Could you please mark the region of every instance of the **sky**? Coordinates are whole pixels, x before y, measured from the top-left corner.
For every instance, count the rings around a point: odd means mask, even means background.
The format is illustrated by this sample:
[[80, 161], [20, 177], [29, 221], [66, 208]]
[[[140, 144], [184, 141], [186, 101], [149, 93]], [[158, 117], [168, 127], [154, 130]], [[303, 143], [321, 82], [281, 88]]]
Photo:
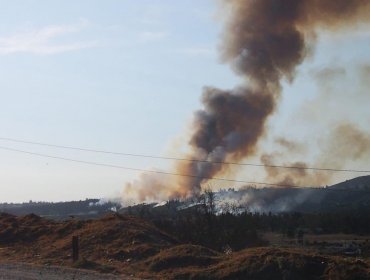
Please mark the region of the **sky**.
[[[124, 184], [138, 177], [138, 172], [115, 168], [96, 166], [20, 153], [4, 149], [8, 148], [54, 156], [141, 169], [166, 169], [170, 163], [163, 160], [101, 154], [47, 147], [9, 141], [4, 138], [127, 153], [165, 156], [182, 147], [179, 143], [186, 142], [186, 130], [194, 111], [201, 108], [200, 95], [204, 86], [215, 86], [221, 88], [233, 88], [241, 82], [228, 65], [222, 64], [219, 56], [222, 28], [221, 11], [217, 1], [207, 0], [174, 1], [170, 0], [111, 0], [107, 1], [93, 0], [0, 0], [0, 139], [0, 202], [45, 201], [73, 200], [119, 196]], [[317, 73], [327, 67], [347, 70], [344, 76], [345, 85], [364, 82], [356, 79], [357, 66], [370, 63], [370, 33], [367, 28], [359, 26], [356, 30], [346, 30], [340, 34], [320, 33], [311, 56], [298, 68], [294, 83], [285, 82], [283, 95], [279, 109], [270, 123], [272, 135], [283, 135], [302, 140], [321, 127], [306, 121], [314, 116], [319, 120], [331, 98], [315, 112], [311, 110], [322, 85]], [[343, 118], [352, 121], [365, 128], [370, 120], [366, 105], [369, 100], [367, 93], [354, 111], [343, 112]], [[356, 106], [348, 96], [337, 105]], [[311, 112], [309, 118], [293, 118], [303, 111]], [[270, 138], [265, 139], [266, 150]], [[357, 91], [364, 92], [360, 84]], [[328, 82], [327, 87], [334, 87]]]

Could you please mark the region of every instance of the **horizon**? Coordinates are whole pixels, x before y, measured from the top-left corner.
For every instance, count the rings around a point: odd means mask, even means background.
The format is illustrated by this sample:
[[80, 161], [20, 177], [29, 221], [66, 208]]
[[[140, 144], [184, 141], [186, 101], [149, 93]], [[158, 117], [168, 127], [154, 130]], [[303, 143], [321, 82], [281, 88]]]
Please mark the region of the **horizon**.
[[[112, 203], [117, 203], [124, 207], [128, 205], [121, 204], [123, 203], [115, 198], [113, 200], [96, 197], [87, 197], [83, 198], [74, 200], [46, 201], [42, 200], [34, 200], [14, 202], [10, 201], [0, 201], [0, 204], [26, 204], [49, 203], [54, 204], [58, 203], [75, 202], [79, 202], [91, 200], [97, 200], [99, 204]], [[263, 186], [259, 187], [255, 185], [247, 185], [240, 188], [234, 188], [233, 186], [229, 186], [229, 187], [212, 190], [214, 193], [218, 193], [226, 191], [227, 192], [231, 190], [236, 192], [248, 190], [253, 189], [259, 190], [270, 189], [281, 190], [292, 189], [292, 187], [286, 186], [275, 187], [271, 186]], [[308, 189], [312, 189], [316, 190], [325, 189], [336, 186], [336, 185], [344, 183], [364, 177], [370, 177], [370, 175], [364, 175], [351, 178], [344, 181], [336, 182], [332, 185], [318, 186], [305, 186], [293, 188], [297, 190]], [[151, 204], [157, 204], [165, 201], [153, 201], [151, 202], [138, 202], [132, 205]], [[171, 200], [177, 200], [182, 198], [172, 198]], [[185, 202], [188, 198], [183, 198]]]

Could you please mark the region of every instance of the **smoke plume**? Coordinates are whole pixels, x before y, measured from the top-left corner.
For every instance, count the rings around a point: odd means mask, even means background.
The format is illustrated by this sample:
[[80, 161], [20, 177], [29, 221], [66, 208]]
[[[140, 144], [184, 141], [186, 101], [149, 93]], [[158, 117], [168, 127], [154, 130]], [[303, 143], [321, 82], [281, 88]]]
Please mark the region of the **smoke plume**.
[[[274, 113], [282, 92], [281, 80], [293, 81], [296, 68], [311, 50], [315, 40], [315, 31], [319, 28], [324, 28], [334, 32], [341, 28], [370, 20], [370, 1], [365, 0], [223, 0], [223, 6], [225, 17], [225, 26], [221, 48], [221, 55], [224, 62], [230, 64], [235, 73], [243, 78], [244, 82], [233, 90], [224, 90], [211, 87], [205, 87], [202, 97], [203, 108], [195, 113], [189, 144], [191, 149], [188, 158], [203, 161], [181, 161], [175, 167], [176, 173], [195, 175], [195, 177], [176, 177], [174, 181], [161, 182], [155, 179], [146, 184], [139, 181], [127, 185], [125, 189], [131, 189], [141, 193], [140, 199], [171, 197], [178, 194], [188, 196], [200, 192], [202, 183], [217, 175], [229, 172], [228, 166], [214, 163], [224, 161], [237, 161], [255, 154], [258, 142], [265, 134], [267, 119]], [[268, 163], [271, 159], [266, 158], [262, 159]]]

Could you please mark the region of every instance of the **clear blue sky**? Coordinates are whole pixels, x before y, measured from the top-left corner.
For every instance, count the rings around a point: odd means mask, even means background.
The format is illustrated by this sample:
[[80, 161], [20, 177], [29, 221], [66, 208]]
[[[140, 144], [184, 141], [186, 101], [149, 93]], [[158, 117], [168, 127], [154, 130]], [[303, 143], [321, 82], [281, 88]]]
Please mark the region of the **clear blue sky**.
[[[218, 53], [222, 24], [218, 16], [217, 1], [207, 0], [174, 1], [170, 0], [108, 0], [60, 0], [0, 0], [0, 137], [4, 137], [81, 147], [142, 154], [165, 155], [173, 140], [183, 133], [192, 116], [193, 111], [201, 107], [199, 97], [203, 86], [209, 85], [225, 88], [231, 88], [237, 85], [239, 80], [226, 65], [220, 64]], [[138, 173], [117, 169], [91, 166], [21, 154], [0, 149], [0, 201], [11, 201], [46, 200], [53, 201], [113, 196], [121, 191], [124, 183], [136, 177]], [[314, 100], [316, 89], [312, 72], [329, 64], [348, 69], [353, 65], [370, 63], [369, 33], [359, 30], [334, 36], [326, 34], [320, 39], [315, 52], [299, 70], [296, 81], [293, 85], [287, 85], [279, 112], [271, 123], [273, 134], [295, 136], [299, 139], [305, 137], [299, 127], [302, 123], [282, 133], [281, 129], [291, 122], [293, 114], [309, 100]], [[149, 160], [91, 154], [14, 143], [1, 140], [0, 146], [84, 160], [141, 168], [166, 168], [167, 164], [158, 160]], [[359, 110], [358, 117], [353, 121], [370, 121], [365, 107]], [[353, 76], [346, 76], [350, 82]]]

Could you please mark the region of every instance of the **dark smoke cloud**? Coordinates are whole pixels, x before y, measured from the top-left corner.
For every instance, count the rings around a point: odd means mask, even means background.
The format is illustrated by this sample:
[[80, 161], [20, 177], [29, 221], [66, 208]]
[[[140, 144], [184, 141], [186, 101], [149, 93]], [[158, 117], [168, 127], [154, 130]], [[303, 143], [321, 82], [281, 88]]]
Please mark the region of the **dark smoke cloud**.
[[[243, 76], [248, 85], [229, 91], [212, 88], [206, 88], [203, 94], [204, 109], [195, 113], [194, 130], [190, 142], [195, 154], [199, 153], [204, 155], [202, 159], [211, 161], [238, 160], [254, 154], [259, 139], [263, 136], [267, 119], [274, 111], [281, 92], [281, 79], [293, 80], [295, 69], [303, 60], [307, 52], [307, 39], [305, 35], [308, 31], [312, 32], [317, 25], [334, 28], [338, 26], [355, 22], [360, 14], [365, 14], [369, 12], [369, 1], [335, 1], [261, 0], [255, 1], [239, 0], [225, 1], [225, 6], [229, 11], [222, 50], [222, 57], [224, 61], [230, 63], [237, 74]], [[185, 169], [183, 163], [179, 169], [207, 178], [224, 171], [225, 166], [216, 164], [194, 163], [187, 163]], [[188, 181], [187, 187], [199, 192], [202, 179]], [[292, 183], [291, 176], [285, 179]], [[304, 171], [295, 170], [299, 174]], [[305, 163], [296, 163], [301, 166]]]
[[[267, 119], [274, 112], [281, 93], [281, 80], [285, 79], [289, 81], [293, 80], [296, 68], [304, 59], [315, 36], [312, 36], [317, 28], [326, 28], [334, 31], [339, 28], [369, 20], [370, 1], [366, 0], [223, 0], [226, 17], [226, 23], [221, 50], [223, 61], [230, 64], [234, 71], [244, 79], [243, 85], [233, 90], [223, 90], [209, 87], [204, 89], [202, 100], [204, 108], [195, 113], [192, 135], [189, 142], [191, 151], [187, 158], [207, 160], [211, 163], [189, 162], [181, 162], [174, 167], [178, 173], [195, 175], [200, 178], [180, 178], [174, 182], [168, 183], [173, 185], [174, 192], [189, 195], [197, 193], [201, 190], [201, 185], [210, 177], [230, 171], [226, 165], [212, 163], [229, 160], [237, 161], [255, 154], [258, 142], [265, 133]], [[155, 189], [168, 189], [168, 186], [155, 184]], [[152, 188], [153, 186], [144, 185], [140, 188]]]
[[224, 35], [225, 39], [222, 50], [222, 56], [225, 61], [230, 63], [236, 72], [255, 83], [261, 89], [268, 90], [269, 85], [274, 87], [266, 93], [270, 94], [279, 93], [274, 91], [279, 90], [279, 85], [280, 79], [284, 76], [291, 79], [294, 73], [295, 68], [303, 59], [305, 55], [305, 44], [303, 35], [299, 32], [296, 25], [300, 15], [300, 1], [242, 1], [225, 1], [226, 7], [231, 10], [231, 16], [227, 22], [227, 27]]
[[[244, 157], [247, 154], [253, 154], [257, 141], [264, 131], [265, 118], [273, 112], [275, 105], [275, 100], [269, 95], [264, 92], [253, 91], [245, 88], [239, 88], [232, 91], [225, 91], [214, 88], [206, 88], [203, 94], [203, 103], [208, 110], [201, 110], [195, 113], [194, 124], [194, 132], [190, 140], [190, 144], [194, 149], [194, 153], [203, 155], [202, 160], [207, 160], [211, 162], [219, 162], [227, 159], [237, 161]], [[199, 191], [201, 181], [203, 176], [207, 178], [212, 177], [215, 173], [226, 169], [226, 165], [207, 163], [200, 163], [180, 164], [179, 168], [183, 173], [190, 174], [197, 174], [201, 177], [192, 180], [188, 183], [195, 187], [194, 191]]]

